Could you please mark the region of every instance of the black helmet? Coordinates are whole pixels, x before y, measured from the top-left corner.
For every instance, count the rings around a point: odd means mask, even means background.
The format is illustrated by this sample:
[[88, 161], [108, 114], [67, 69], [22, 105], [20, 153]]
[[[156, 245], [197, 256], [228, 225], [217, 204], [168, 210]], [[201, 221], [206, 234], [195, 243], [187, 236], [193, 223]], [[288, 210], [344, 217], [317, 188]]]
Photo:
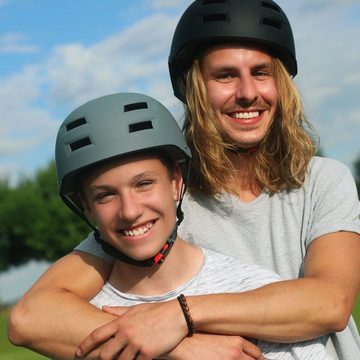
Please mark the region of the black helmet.
[[76, 179], [79, 173], [90, 167], [111, 159], [149, 150], [160, 150], [179, 163], [186, 184], [191, 153], [185, 141], [180, 128], [171, 113], [159, 102], [148, 96], [135, 93], [119, 93], [101, 97], [88, 102], [74, 110], [64, 121], [59, 129], [56, 141], [55, 159], [59, 192], [65, 203], [78, 215], [93, 228], [95, 238], [101, 245], [104, 251], [122, 261], [138, 266], [150, 266], [162, 263], [176, 239], [178, 226], [183, 218], [180, 199], [177, 208], [177, 221], [172, 232], [161, 249], [151, 258], [139, 261], [131, 258], [102, 240], [98, 231], [85, 216], [81, 203], [76, 193]]
[[187, 9], [179, 20], [173, 38], [169, 58], [169, 65], [170, 75], [175, 96], [185, 103], [185, 97], [183, 93], [185, 72], [189, 69], [194, 58], [194, 52], [198, 49], [208, 45], [230, 41], [237, 41], [261, 44], [267, 48], [269, 52], [280, 59], [286, 67], [291, 76], [295, 76], [297, 72], [297, 66], [294, 41], [291, 27], [287, 17], [280, 7], [273, 0], [195, 0]]

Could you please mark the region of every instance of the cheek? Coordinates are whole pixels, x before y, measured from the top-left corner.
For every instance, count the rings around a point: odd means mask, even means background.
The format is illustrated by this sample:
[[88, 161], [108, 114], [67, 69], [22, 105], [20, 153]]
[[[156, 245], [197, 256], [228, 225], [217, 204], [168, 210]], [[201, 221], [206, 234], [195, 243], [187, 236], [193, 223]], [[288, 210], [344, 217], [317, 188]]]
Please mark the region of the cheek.
[[207, 92], [207, 96], [210, 104], [214, 111], [220, 111], [222, 108], [230, 105], [231, 106], [235, 100], [236, 86], [235, 82], [223, 83], [215, 81], [210, 81], [206, 84], [205, 84]]
[[261, 89], [259, 93], [260, 93], [262, 97], [266, 102], [270, 104], [274, 107], [277, 108], [278, 104], [278, 94], [275, 84], [269, 84], [269, 85], [262, 88]]
[[208, 99], [210, 105], [213, 109], [215, 111], [219, 110], [226, 100], [227, 96], [227, 94], [222, 87], [217, 85], [218, 84], [210, 84], [206, 87], [207, 91], [207, 95]]
[[101, 207], [101, 209], [95, 208], [92, 211], [92, 218], [95, 223], [100, 227], [101, 227], [107, 224], [111, 221], [114, 216], [114, 214], [113, 216], [114, 211], [112, 211], [108, 208], [104, 207]]

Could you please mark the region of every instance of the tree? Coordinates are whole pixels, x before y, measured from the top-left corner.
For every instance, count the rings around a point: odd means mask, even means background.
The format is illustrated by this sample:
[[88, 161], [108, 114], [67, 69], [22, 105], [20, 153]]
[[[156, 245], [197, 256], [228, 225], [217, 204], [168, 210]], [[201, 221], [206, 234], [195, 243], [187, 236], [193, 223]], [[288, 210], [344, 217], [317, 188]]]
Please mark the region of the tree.
[[71, 251], [88, 233], [90, 228], [69, 209], [62, 201], [57, 193], [55, 166], [53, 161], [47, 167], [38, 171], [33, 179], [24, 179], [14, 188], [9, 187], [7, 183], [0, 183], [0, 260], [0, 271], [11, 265], [19, 265], [31, 259], [41, 259], [53, 261]]
[[360, 201], [360, 154], [354, 164], [355, 178], [356, 183], [357, 187], [358, 195]]

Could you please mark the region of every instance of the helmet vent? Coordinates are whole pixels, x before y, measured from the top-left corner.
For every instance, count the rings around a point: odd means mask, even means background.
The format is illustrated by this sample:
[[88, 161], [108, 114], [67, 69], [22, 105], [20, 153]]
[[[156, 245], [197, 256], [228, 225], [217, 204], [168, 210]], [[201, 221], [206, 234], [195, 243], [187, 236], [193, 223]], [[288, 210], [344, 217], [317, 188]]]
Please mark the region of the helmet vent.
[[203, 18], [204, 23], [220, 21], [229, 21], [229, 16], [225, 13], [217, 13], [219, 14], [214, 14], [204, 15]]
[[262, 7], [268, 8], [270, 9], [278, 12], [281, 13], [281, 11], [279, 7], [275, 4], [274, 3], [262, 2]]
[[89, 137], [88, 137], [81, 139], [74, 142], [70, 144], [70, 148], [73, 152], [89, 145], [91, 145], [91, 141]]
[[280, 30], [281, 30], [282, 26], [282, 23], [273, 19], [267, 18], [263, 18], [262, 21], [263, 24], [269, 26], [276, 28]]
[[70, 131], [74, 129], [87, 123], [86, 119], [83, 117], [78, 119], [77, 119], [71, 122], [66, 125], [66, 131]]
[[129, 126], [129, 133], [131, 133], [144, 130], [153, 129], [153, 125], [151, 121], [144, 121], [139, 123], [131, 124]]
[[138, 103], [133, 103], [124, 105], [124, 112], [135, 111], [133, 110], [147, 109], [148, 107], [147, 102], [136, 102]]
[[220, 3], [224, 3], [228, 1], [226, 0], [203, 0], [203, 4], [204, 6], [214, 4]]

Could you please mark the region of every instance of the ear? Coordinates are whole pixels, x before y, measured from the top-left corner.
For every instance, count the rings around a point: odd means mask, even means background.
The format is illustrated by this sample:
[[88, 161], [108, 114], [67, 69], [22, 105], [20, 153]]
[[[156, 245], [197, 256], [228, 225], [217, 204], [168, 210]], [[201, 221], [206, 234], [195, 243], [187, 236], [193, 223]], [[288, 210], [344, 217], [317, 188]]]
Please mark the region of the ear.
[[174, 173], [174, 175], [172, 180], [173, 192], [174, 200], [179, 201], [181, 198], [183, 194], [183, 182], [182, 173], [180, 168], [177, 164]]

